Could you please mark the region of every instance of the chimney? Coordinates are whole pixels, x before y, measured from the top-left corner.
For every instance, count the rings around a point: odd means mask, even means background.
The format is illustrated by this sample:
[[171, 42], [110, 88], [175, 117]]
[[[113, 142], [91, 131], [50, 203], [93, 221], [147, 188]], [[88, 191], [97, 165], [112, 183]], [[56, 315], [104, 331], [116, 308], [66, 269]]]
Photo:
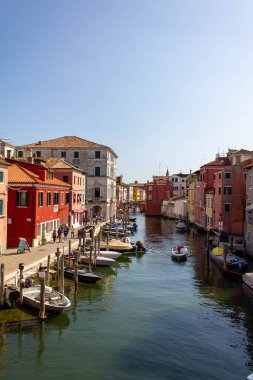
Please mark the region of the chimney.
[[30, 151], [30, 153], [28, 157], [27, 158], [27, 162], [33, 164], [34, 164], [33, 152], [31, 148]]

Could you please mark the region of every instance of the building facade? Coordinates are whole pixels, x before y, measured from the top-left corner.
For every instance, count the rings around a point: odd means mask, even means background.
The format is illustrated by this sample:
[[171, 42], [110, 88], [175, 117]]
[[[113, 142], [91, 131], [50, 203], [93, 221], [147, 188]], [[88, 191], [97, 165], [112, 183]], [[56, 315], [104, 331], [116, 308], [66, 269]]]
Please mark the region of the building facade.
[[[245, 239], [246, 249], [247, 255], [253, 258], [253, 165], [251, 164], [245, 167], [246, 177], [246, 207], [245, 212], [246, 210], [245, 223]], [[253, 157], [252, 160], [253, 162]]]
[[11, 165], [9, 166], [8, 185], [8, 209], [7, 214], [8, 218], [7, 239], [7, 245], [10, 247], [17, 247], [19, 242], [20, 237], [25, 238], [30, 246], [37, 246], [52, 240], [52, 233], [54, 229], [58, 229], [59, 226], [69, 224], [69, 194], [70, 186], [67, 184], [55, 178], [53, 172], [41, 165], [35, 165], [24, 162], [18, 162], [14, 160], [8, 160]]
[[45, 161], [45, 165], [54, 171], [54, 177], [64, 182], [69, 184], [71, 186], [70, 191], [69, 214], [70, 217], [69, 222], [70, 226], [74, 226], [74, 228], [78, 228], [79, 226], [83, 225], [83, 222], [87, 220], [87, 211], [85, 203], [86, 195], [86, 174], [82, 170], [75, 167], [66, 162], [65, 162], [63, 158], [52, 158]]
[[8, 170], [9, 164], [2, 160], [0, 160], [0, 254], [4, 252], [6, 250], [7, 242], [7, 214], [8, 194]]
[[87, 186], [86, 197], [88, 217], [92, 218], [95, 214], [101, 216], [107, 220], [116, 216], [116, 163], [117, 155], [112, 149], [106, 146], [99, 144], [74, 136], [67, 136], [54, 139], [16, 147], [15, 151], [16, 157], [21, 158], [28, 157], [32, 155], [36, 157], [57, 157], [64, 158], [65, 161], [87, 173]]
[[153, 176], [153, 181], [151, 182], [148, 181], [146, 185], [146, 203], [145, 212], [147, 216], [162, 216], [162, 206], [164, 200], [169, 200], [173, 193], [173, 188], [172, 184], [169, 179], [169, 176]]

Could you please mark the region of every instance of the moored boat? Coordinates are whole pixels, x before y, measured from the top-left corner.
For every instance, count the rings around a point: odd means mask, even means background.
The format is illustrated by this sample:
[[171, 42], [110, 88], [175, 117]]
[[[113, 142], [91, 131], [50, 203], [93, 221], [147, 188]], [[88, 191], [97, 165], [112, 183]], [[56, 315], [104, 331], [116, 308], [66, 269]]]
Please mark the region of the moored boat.
[[122, 253], [120, 252], [107, 250], [104, 250], [100, 251], [100, 256], [113, 259], [115, 260], [121, 256], [122, 256]]
[[246, 273], [248, 266], [248, 262], [244, 259], [239, 257], [232, 253], [228, 251], [226, 255], [224, 255], [224, 249], [221, 247], [215, 247], [209, 251], [210, 257], [223, 271], [225, 273], [230, 275], [231, 276], [236, 277], [240, 277], [245, 273]]
[[112, 239], [107, 242], [101, 242], [100, 246], [100, 250], [108, 250], [113, 251], [126, 252], [132, 249], [132, 247], [131, 243], [124, 242], [120, 240]]
[[[70, 308], [71, 304], [70, 300], [66, 296], [59, 292], [53, 289], [52, 287], [46, 286], [45, 289], [45, 310], [48, 312], [59, 312], [64, 310]], [[40, 285], [36, 285], [28, 288], [23, 288], [23, 302], [31, 307], [36, 309], [40, 309], [41, 301], [40, 296], [41, 289]]]
[[242, 279], [245, 285], [246, 284], [253, 292], [253, 273], [248, 272], [242, 275]]
[[115, 262], [115, 260], [114, 259], [101, 256], [97, 256], [96, 258], [90, 258], [90, 256], [88, 256], [82, 255], [84, 256], [80, 256], [79, 261], [81, 263], [88, 264], [91, 262], [95, 262], [96, 266], [112, 266]]
[[[102, 276], [96, 273], [90, 271], [86, 269], [78, 269], [77, 274], [78, 272], [78, 281], [80, 282], [91, 283], [95, 283], [101, 279], [102, 279]], [[75, 269], [73, 268], [68, 267], [64, 267], [64, 276], [67, 278], [74, 279], [75, 273]]]

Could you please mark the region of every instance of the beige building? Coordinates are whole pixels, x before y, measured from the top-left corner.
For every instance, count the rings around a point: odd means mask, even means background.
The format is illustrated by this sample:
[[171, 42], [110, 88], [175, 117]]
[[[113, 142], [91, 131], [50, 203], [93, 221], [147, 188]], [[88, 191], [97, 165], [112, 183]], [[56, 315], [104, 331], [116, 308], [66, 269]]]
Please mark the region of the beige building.
[[205, 202], [206, 220], [206, 228], [207, 230], [211, 230], [213, 227], [213, 190], [211, 189], [209, 190], [207, 190], [205, 194]]
[[17, 158], [25, 158], [32, 155], [38, 158], [43, 157], [57, 157], [64, 158], [65, 161], [87, 173], [87, 181], [86, 204], [88, 212], [88, 217], [92, 217], [96, 215], [102, 216], [106, 220], [116, 217], [116, 162], [117, 156], [115, 152], [109, 147], [96, 143], [74, 136], [67, 136], [25, 145], [16, 147], [15, 152]]

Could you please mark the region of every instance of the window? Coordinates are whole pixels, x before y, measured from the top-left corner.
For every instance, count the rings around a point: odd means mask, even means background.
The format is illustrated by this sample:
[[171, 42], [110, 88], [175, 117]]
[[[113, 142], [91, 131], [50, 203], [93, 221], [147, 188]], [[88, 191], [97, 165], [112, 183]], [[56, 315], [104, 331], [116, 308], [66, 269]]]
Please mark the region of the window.
[[3, 183], [4, 177], [4, 173], [0, 171], [0, 183]]
[[230, 186], [224, 186], [224, 195], [231, 195], [232, 193], [232, 187]]
[[41, 151], [36, 151], [36, 157], [39, 157], [37, 158], [41, 157]]
[[66, 204], [69, 204], [70, 202], [70, 193], [66, 193]]
[[99, 198], [100, 196], [100, 188], [96, 187], [95, 190], [95, 198]]
[[51, 192], [47, 192], [47, 206], [51, 206]]
[[68, 182], [68, 176], [63, 176], [63, 182], [69, 183]]
[[73, 203], [76, 203], [76, 195], [77, 194], [73, 193]]
[[79, 153], [80, 152], [76, 151], [74, 153], [74, 158], [78, 159], [79, 157]]
[[219, 196], [221, 193], [221, 187], [219, 187]]
[[95, 151], [95, 158], [100, 158], [100, 151]]
[[230, 179], [231, 177], [231, 172], [225, 172], [225, 179]]
[[20, 158], [24, 157], [23, 156], [23, 151], [18, 151], [17, 153], [17, 157]]
[[54, 192], [54, 205], [58, 205], [59, 203], [59, 193], [58, 192]]
[[[249, 175], [249, 188], [252, 189], [252, 175]], [[1, 183], [1, 178], [0, 181]]]
[[7, 154], [7, 158], [9, 158], [10, 160], [11, 156], [11, 150], [7, 150], [6, 152]]
[[224, 203], [224, 211], [228, 213], [231, 211], [231, 204], [229, 203]]
[[152, 200], [152, 195], [148, 195], [148, 200]]
[[19, 206], [27, 207], [29, 204], [29, 195], [27, 191], [18, 191], [16, 194], [16, 206], [21, 207]]
[[61, 203], [63, 206], [64, 202], [64, 192], [61, 192]]
[[100, 167], [95, 167], [95, 176], [100, 176]]
[[0, 216], [4, 215], [3, 214], [3, 200], [0, 200]]
[[41, 207], [43, 206], [43, 192], [39, 192], [38, 199], [38, 206]]
[[219, 179], [221, 179], [221, 173], [219, 173]]
[[149, 186], [148, 190], [151, 191], [152, 191], [152, 186]]
[[249, 211], [248, 214], [248, 224], [252, 225], [253, 223], [253, 215], [252, 211]]
[[61, 157], [64, 158], [66, 158], [66, 151], [62, 151], [61, 153]]

